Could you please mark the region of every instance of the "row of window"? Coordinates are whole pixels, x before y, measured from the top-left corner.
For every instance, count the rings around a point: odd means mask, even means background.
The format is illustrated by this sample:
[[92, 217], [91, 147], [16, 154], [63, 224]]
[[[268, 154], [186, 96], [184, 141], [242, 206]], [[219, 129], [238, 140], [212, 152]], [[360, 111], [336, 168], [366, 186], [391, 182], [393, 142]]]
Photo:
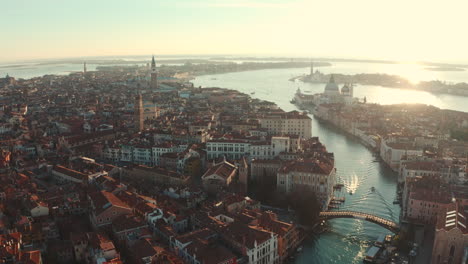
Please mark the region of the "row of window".
[[228, 147], [224, 146], [225, 147], [212, 147], [208, 146], [207, 149], [207, 151], [214, 151], [235, 152], [244, 152], [244, 147], [235, 147], [233, 148], [232, 146]]

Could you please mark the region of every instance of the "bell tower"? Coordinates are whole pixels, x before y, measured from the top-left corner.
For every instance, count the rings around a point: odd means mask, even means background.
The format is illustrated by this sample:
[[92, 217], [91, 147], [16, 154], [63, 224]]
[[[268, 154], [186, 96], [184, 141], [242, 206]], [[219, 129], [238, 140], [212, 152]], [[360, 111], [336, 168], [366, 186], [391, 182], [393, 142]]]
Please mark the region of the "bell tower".
[[134, 126], [136, 131], [139, 132], [144, 130], [144, 126], [143, 107], [143, 102], [141, 93], [138, 93], [138, 94], [135, 99], [134, 106], [134, 122], [135, 122]]
[[150, 86], [152, 90], [157, 89], [158, 89], [157, 74], [156, 65], [154, 56], [152, 57], [151, 68], [151, 81]]

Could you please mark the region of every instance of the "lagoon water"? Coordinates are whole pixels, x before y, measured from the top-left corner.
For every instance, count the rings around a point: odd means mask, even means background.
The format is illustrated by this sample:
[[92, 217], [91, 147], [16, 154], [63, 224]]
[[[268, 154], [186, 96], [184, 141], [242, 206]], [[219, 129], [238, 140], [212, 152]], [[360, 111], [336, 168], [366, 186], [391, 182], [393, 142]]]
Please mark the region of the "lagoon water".
[[[335, 156], [338, 177], [345, 184], [345, 190], [337, 196], [346, 196], [346, 201], [342, 209], [361, 211], [372, 213], [398, 222], [399, 206], [392, 203], [396, 195], [396, 175], [380, 163], [375, 162], [371, 152], [354, 139], [350, 138], [333, 128], [313, 119], [313, 136], [317, 136]], [[337, 263], [341, 264], [360, 263], [370, 243], [383, 233], [389, 232], [374, 224], [352, 219], [336, 219], [328, 222], [329, 230], [319, 236], [306, 241], [302, 252], [295, 261], [300, 264], [314, 263], [319, 264]], [[324, 84], [311, 84], [288, 81], [289, 78], [309, 72], [309, 68], [262, 70], [200, 76], [193, 81], [195, 86], [231, 88], [249, 94], [253, 97], [274, 102], [288, 112], [297, 108], [289, 102], [298, 88], [305, 92], [316, 93], [323, 91]], [[448, 95], [438, 95], [420, 91], [357, 85], [354, 91], [356, 97], [366, 97], [368, 102], [384, 104], [407, 103], [421, 103], [433, 105], [442, 108], [468, 112], [468, 97]], [[342, 73], [346, 74], [363, 73], [386, 73], [400, 75], [414, 81], [439, 79], [454, 82], [468, 82], [468, 72], [437, 72], [424, 70], [422, 65], [415, 65], [339, 62], [330, 67], [321, 67], [319, 70], [325, 73]], [[46, 74], [66, 74], [72, 71], [79, 71], [83, 68], [81, 64], [31, 65], [16, 67], [0, 66], [0, 77], [8, 73], [15, 78], [29, 78]], [[94, 70], [97, 65], [88, 65], [88, 70]], [[354, 195], [348, 195], [351, 190]]]

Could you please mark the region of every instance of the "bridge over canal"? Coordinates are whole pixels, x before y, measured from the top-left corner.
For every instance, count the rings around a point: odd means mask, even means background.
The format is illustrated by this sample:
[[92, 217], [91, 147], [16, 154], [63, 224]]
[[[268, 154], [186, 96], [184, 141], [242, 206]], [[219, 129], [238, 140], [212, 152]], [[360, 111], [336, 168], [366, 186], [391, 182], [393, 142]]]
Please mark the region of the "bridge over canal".
[[321, 220], [326, 220], [338, 218], [350, 218], [359, 219], [374, 223], [383, 227], [397, 234], [400, 229], [400, 226], [394, 222], [378, 216], [366, 213], [354, 211], [324, 211], [326, 212], [321, 212], [319, 216]]

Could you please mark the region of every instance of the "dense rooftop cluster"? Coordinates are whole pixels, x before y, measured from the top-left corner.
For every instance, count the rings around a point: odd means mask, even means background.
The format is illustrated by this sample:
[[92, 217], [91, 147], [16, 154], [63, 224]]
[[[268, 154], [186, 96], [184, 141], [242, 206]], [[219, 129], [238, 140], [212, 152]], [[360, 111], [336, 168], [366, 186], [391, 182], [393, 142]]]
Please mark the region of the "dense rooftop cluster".
[[[311, 136], [311, 119], [303, 112], [285, 112], [272, 103], [253, 99], [237, 91], [214, 88], [196, 88], [185, 80], [172, 78], [178, 74], [165, 68], [157, 77], [158, 85], [154, 85], [154, 70], [147, 67], [106, 67], [101, 70], [60, 76], [50, 75], [26, 80], [2, 79], [0, 93], [0, 136], [2, 141], [0, 161], [0, 263], [199, 263], [282, 263], [294, 252], [303, 238], [299, 227], [270, 211], [263, 211], [259, 201], [249, 198], [256, 193], [248, 187], [251, 182], [267, 180], [284, 192], [294, 191], [296, 187], [305, 186], [318, 192], [320, 201], [325, 207], [331, 198], [334, 181], [334, 158], [319, 141]], [[268, 167], [273, 161], [276, 167], [273, 171]], [[285, 178], [288, 182], [287, 188], [283, 188]]]

